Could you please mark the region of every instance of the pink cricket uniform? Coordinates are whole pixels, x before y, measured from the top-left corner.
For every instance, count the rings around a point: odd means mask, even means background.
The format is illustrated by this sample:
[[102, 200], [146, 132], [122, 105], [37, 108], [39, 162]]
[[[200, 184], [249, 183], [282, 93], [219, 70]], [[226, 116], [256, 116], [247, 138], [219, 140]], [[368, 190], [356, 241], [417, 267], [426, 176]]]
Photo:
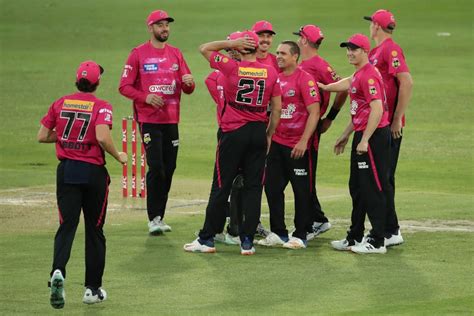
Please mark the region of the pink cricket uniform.
[[221, 117], [225, 102], [224, 94], [224, 90], [225, 78], [220, 71], [216, 70], [211, 72], [205, 80], [205, 83], [212, 98], [216, 104], [216, 113], [218, 126], [220, 127], [221, 123]]
[[306, 107], [320, 101], [320, 97], [317, 88], [316, 83], [311, 75], [299, 68], [297, 68], [293, 74], [287, 76], [282, 73], [279, 76], [282, 95], [282, 109], [280, 122], [273, 136], [272, 140], [282, 145], [292, 148], [299, 142], [304, 132], [309, 114]]
[[266, 58], [258, 58], [257, 56], [257, 61], [263, 64], [270, 65], [268, 66], [273, 66], [276, 71], [280, 73], [280, 69], [279, 69], [276, 57], [274, 54], [268, 53]]
[[[385, 40], [378, 46], [372, 49], [369, 54], [369, 60], [371, 64], [377, 67], [382, 76], [387, 96], [387, 101], [389, 112], [389, 121], [391, 123], [397, 102], [398, 96], [398, 81], [396, 77], [397, 73], [409, 72], [409, 69], [406, 63], [403, 51], [398, 44], [397, 44], [390, 38]], [[402, 120], [403, 126], [405, 123], [405, 116]]]
[[[300, 63], [299, 67], [313, 76], [313, 77], [316, 82], [320, 82], [327, 85], [336, 82], [341, 79], [339, 76], [329, 64], [326, 60], [319, 56], [313, 56], [313, 57]], [[330, 99], [330, 92], [319, 90], [320, 97], [321, 99], [320, 104], [321, 106], [320, 111], [320, 117], [323, 117], [328, 107]], [[319, 137], [318, 133], [315, 133], [313, 144], [316, 150], [318, 149], [319, 145]]]
[[213, 52], [210, 59], [210, 66], [215, 69], [219, 70], [225, 78], [224, 94], [226, 102], [221, 122], [221, 127], [222, 131], [227, 132], [237, 129], [249, 122], [268, 122], [266, 111], [271, 98], [281, 94], [277, 72], [273, 67], [256, 62], [243, 61], [239, 62], [217, 52]]
[[[167, 43], [163, 49], [159, 49], [152, 46], [150, 42], [147, 42], [135, 48], [134, 48], [128, 58], [121, 78], [119, 90], [121, 94], [133, 100], [134, 108], [137, 119], [140, 123], [171, 124], [179, 123], [181, 91], [187, 94], [193, 93], [195, 86], [187, 86], [182, 83], [182, 76], [191, 73], [180, 50], [168, 44]], [[165, 105], [161, 107], [155, 107], [145, 103], [147, 95], [152, 93], [163, 97]]]
[[104, 100], [96, 98], [93, 94], [78, 92], [61, 98], [54, 102], [50, 107], [47, 114], [41, 120], [41, 124], [52, 131], [55, 128], [57, 134], [56, 151], [58, 160], [69, 159], [82, 161], [98, 165], [105, 165], [104, 152], [96, 139], [95, 126], [102, 124], [108, 125], [112, 128], [113, 117], [112, 116], [112, 106]]
[[371, 109], [369, 103], [374, 100], [381, 100], [383, 105], [383, 114], [377, 128], [381, 128], [389, 125], [388, 114], [385, 92], [382, 78], [378, 70], [368, 62], [367, 64], [355, 72], [353, 76], [349, 91], [351, 102], [350, 112], [352, 116], [352, 120], [354, 127], [354, 131], [364, 131], [366, 127]]

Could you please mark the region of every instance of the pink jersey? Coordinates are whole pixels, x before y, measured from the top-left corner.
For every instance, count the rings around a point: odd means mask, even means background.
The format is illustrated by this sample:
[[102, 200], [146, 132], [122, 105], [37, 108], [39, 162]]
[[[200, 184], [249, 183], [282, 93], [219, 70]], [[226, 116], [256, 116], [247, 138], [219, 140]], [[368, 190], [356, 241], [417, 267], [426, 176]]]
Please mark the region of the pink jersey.
[[102, 124], [109, 125], [112, 129], [112, 106], [105, 101], [97, 98], [92, 93], [85, 93], [79, 92], [61, 98], [54, 102], [50, 107], [47, 114], [41, 120], [42, 125], [51, 130], [55, 129], [57, 134], [56, 151], [58, 160], [69, 159], [82, 161], [98, 165], [105, 165], [104, 153], [96, 138], [95, 126]]
[[[138, 120], [141, 123], [174, 124], [179, 122], [181, 92], [189, 94], [193, 92], [194, 86], [187, 86], [182, 83], [182, 76], [191, 73], [180, 50], [170, 45], [166, 44], [163, 49], [159, 49], [152, 46], [149, 41], [133, 49], [126, 62], [120, 83], [119, 91], [123, 95], [133, 100], [134, 110]], [[155, 107], [145, 103], [148, 94], [155, 94], [161, 96], [164, 100], [165, 104], [161, 107]]]
[[388, 117], [388, 113], [384, 86], [381, 75], [377, 69], [369, 63], [368, 63], [353, 74], [349, 92], [351, 103], [350, 111], [355, 131], [362, 131], [366, 128], [369, 116], [371, 110], [370, 106], [370, 102], [374, 100], [381, 100], [383, 105], [383, 115], [378, 125], [378, 129], [386, 126], [389, 124]]
[[282, 73], [279, 76], [282, 95], [282, 105], [281, 118], [272, 140], [282, 145], [292, 148], [299, 142], [304, 132], [309, 114], [307, 108], [310, 105], [321, 101], [316, 84], [312, 76], [298, 67], [291, 75], [287, 76]]
[[211, 96], [216, 104], [216, 113], [218, 126], [220, 127], [221, 123], [221, 117], [225, 102], [224, 95], [224, 90], [225, 78], [220, 71], [216, 70], [211, 72], [205, 80], [205, 83]]
[[211, 55], [210, 62], [211, 67], [220, 71], [225, 78], [224, 94], [226, 102], [224, 108], [221, 123], [221, 127], [224, 132], [232, 131], [239, 128], [249, 122], [268, 122], [266, 113], [268, 105], [272, 97], [280, 96], [281, 92], [277, 73], [273, 67], [256, 62], [243, 61], [239, 62], [219, 53], [215, 52]]
[[[312, 75], [316, 82], [320, 82], [327, 85], [336, 82], [341, 79], [334, 69], [330, 66], [328, 62], [318, 55], [317, 55], [301, 62], [299, 66], [301, 68], [305, 71]], [[323, 117], [328, 107], [330, 99], [330, 92], [326, 91], [319, 90], [321, 100], [320, 117]], [[319, 144], [319, 137], [318, 133], [315, 133], [313, 144], [316, 150], [318, 150]]]
[[279, 69], [276, 57], [274, 54], [268, 53], [266, 57], [264, 58], [258, 58], [257, 56], [257, 61], [263, 64], [265, 64], [274, 67], [274, 69], [278, 72], [280, 72], [280, 69]]
[[[385, 89], [387, 96], [387, 101], [389, 112], [389, 120], [391, 123], [397, 103], [399, 90], [398, 87], [398, 81], [396, 77], [397, 73], [409, 72], [402, 49], [390, 38], [385, 40], [378, 46], [372, 49], [369, 54], [369, 60], [371, 64], [377, 67], [381, 74], [384, 82]], [[405, 120], [404, 116], [402, 120], [404, 125]]]

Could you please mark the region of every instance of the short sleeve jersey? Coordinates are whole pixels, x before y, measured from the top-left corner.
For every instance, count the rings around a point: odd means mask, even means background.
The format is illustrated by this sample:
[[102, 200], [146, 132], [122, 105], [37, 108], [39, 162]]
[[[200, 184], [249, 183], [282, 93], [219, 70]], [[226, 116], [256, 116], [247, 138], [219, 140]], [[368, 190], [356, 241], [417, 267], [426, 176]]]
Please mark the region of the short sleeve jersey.
[[282, 73], [279, 76], [282, 95], [282, 105], [281, 118], [278, 126], [273, 136], [272, 140], [282, 145], [292, 148], [299, 142], [304, 132], [309, 115], [307, 107], [315, 103], [320, 102], [320, 99], [316, 83], [311, 75], [299, 68], [297, 68], [292, 74], [287, 76]]
[[[396, 76], [398, 73], [409, 72], [409, 69], [407, 65], [403, 51], [398, 44], [397, 44], [390, 38], [385, 40], [378, 46], [372, 49], [369, 54], [369, 62], [379, 70], [382, 76], [387, 96], [387, 101], [389, 112], [389, 120], [391, 123], [397, 103], [399, 88]], [[403, 122], [404, 124], [404, 117]]]
[[97, 98], [92, 94], [88, 93], [76, 93], [65, 96], [55, 101], [50, 107], [47, 113], [41, 120], [42, 125], [51, 130], [55, 129], [57, 134], [56, 151], [58, 160], [69, 159], [82, 161], [98, 165], [105, 165], [104, 151], [97, 142], [95, 128], [98, 125], [104, 124], [112, 128], [113, 117], [112, 106], [105, 101]]
[[[183, 87], [182, 76], [191, 73], [180, 50], [168, 44], [162, 49], [155, 48], [149, 41], [133, 49], [129, 56], [123, 71], [120, 83], [120, 87], [130, 85], [143, 94], [134, 99], [134, 107], [135, 111], [138, 116], [138, 121], [142, 123], [152, 123], [171, 124], [179, 122], [180, 114], [180, 100]], [[164, 99], [165, 105], [161, 107], [154, 107], [145, 103], [146, 96], [151, 93], [156, 94], [160, 96]]]
[[219, 53], [215, 52], [211, 55], [210, 62], [211, 67], [220, 71], [225, 78], [224, 94], [226, 99], [221, 122], [221, 128], [225, 133], [239, 128], [249, 122], [268, 122], [266, 113], [268, 105], [272, 97], [280, 96], [281, 92], [277, 72], [270, 66], [256, 62], [243, 61], [239, 62]]
[[364, 131], [366, 128], [371, 109], [369, 104], [374, 100], [378, 100], [382, 101], [383, 109], [382, 117], [378, 125], [378, 128], [386, 127], [389, 123], [388, 118], [388, 112], [384, 87], [382, 78], [378, 70], [368, 62], [367, 64], [353, 74], [349, 92], [351, 102], [350, 107], [350, 111], [355, 131]]
[[224, 90], [225, 78], [220, 71], [216, 70], [211, 72], [205, 80], [205, 83], [212, 98], [216, 104], [216, 113], [218, 126], [220, 127], [221, 123], [221, 117], [225, 102], [224, 95]]
[[280, 72], [280, 69], [279, 69], [276, 57], [274, 54], [268, 53], [266, 57], [264, 58], [258, 58], [257, 56], [257, 61], [263, 64], [265, 64], [274, 67], [274, 69], [278, 72], [276, 73]]

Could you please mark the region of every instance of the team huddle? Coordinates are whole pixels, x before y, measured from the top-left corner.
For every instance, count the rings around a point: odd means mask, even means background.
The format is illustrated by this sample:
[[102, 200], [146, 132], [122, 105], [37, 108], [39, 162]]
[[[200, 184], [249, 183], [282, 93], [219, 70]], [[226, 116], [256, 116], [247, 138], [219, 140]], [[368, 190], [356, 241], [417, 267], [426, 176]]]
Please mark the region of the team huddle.
[[[275, 54], [270, 53], [275, 32], [269, 21], [257, 21], [250, 30], [233, 32], [224, 40], [202, 44], [199, 50], [212, 69], [205, 83], [215, 103], [218, 123], [216, 156], [211, 190], [203, 225], [194, 241], [183, 246], [186, 252], [216, 253], [215, 242], [238, 245], [242, 255], [255, 255], [255, 245], [295, 249], [306, 248], [308, 242], [332, 227], [323, 210], [316, 194], [316, 175], [319, 143], [349, 96], [351, 120], [334, 145], [335, 154], [342, 154], [353, 132], [349, 186], [352, 202], [351, 225], [345, 238], [331, 242], [333, 249], [360, 253], [385, 253], [388, 247], [403, 244], [394, 203], [395, 174], [404, 123], [404, 114], [411, 96], [412, 80], [402, 50], [391, 38], [396, 25], [392, 12], [378, 9], [371, 17], [363, 17], [370, 21], [370, 36], [377, 46], [371, 49], [369, 37], [357, 33], [339, 45], [347, 50], [348, 61], [356, 69], [352, 75], [342, 79], [318, 53], [324, 39], [323, 31], [315, 25], [304, 25], [295, 32], [296, 41], [286, 40], [277, 45]], [[101, 286], [105, 262], [105, 237], [102, 230], [107, 208], [109, 178], [105, 165], [104, 150], [121, 163], [127, 163], [127, 155], [116, 150], [109, 132], [112, 127], [112, 105], [94, 96], [104, 69], [94, 61], [85, 61], [76, 71], [76, 85], [79, 91], [56, 100], [42, 120], [38, 138], [40, 142], [55, 143], [59, 164], [57, 174], [57, 196], [60, 225], [55, 238], [50, 301], [54, 308], [64, 308], [64, 281], [72, 244], [82, 208], [84, 213], [86, 229], [86, 267], [84, 303], [92, 304], [104, 301], [107, 296]], [[167, 43], [173, 19], [163, 10], [152, 11], [146, 20], [150, 40], [132, 50], [126, 62], [119, 87], [119, 93], [133, 101], [133, 112], [145, 147], [148, 169], [146, 177], [148, 228], [150, 234], [160, 234], [172, 231], [164, 221], [164, 217], [179, 147], [178, 129], [181, 93], [192, 94], [195, 88], [194, 79], [180, 50]], [[285, 189], [290, 182], [294, 193], [294, 231], [288, 231], [285, 221]], [[263, 190], [269, 206], [270, 230], [265, 229], [260, 220]], [[364, 224], [366, 213], [373, 228], [366, 234]], [[333, 104], [329, 108], [332, 93]]]

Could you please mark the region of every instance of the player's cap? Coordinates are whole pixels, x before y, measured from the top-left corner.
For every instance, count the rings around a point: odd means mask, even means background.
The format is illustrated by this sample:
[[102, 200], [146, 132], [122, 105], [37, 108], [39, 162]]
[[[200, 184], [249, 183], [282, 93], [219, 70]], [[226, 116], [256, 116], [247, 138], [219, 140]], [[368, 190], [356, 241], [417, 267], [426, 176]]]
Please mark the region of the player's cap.
[[259, 21], [258, 21], [253, 25], [252, 30], [253, 31], [257, 34], [267, 32], [273, 35], [277, 34], [273, 31], [273, 29], [272, 25], [270, 22], [263, 20]]
[[150, 13], [147, 19], [147, 25], [151, 25], [163, 20], [167, 20], [169, 22], [173, 22], [174, 20], [173, 18], [169, 17], [168, 13], [165, 11], [161, 10], [157, 10]]
[[364, 51], [369, 52], [370, 50], [370, 42], [368, 37], [362, 34], [353, 34], [347, 41], [340, 44], [340, 47], [348, 47], [353, 49], [362, 48]]
[[301, 26], [299, 30], [297, 32], [293, 32], [294, 35], [298, 35], [303, 37], [307, 39], [309, 42], [314, 43], [318, 42], [319, 40], [324, 39], [324, 36], [320, 28], [314, 25], [304, 25], [306, 26]]
[[101, 75], [104, 71], [103, 67], [91, 60], [89, 60], [81, 63], [78, 68], [76, 74], [76, 81], [78, 81], [82, 78], [84, 78], [88, 80], [91, 84], [96, 84], [100, 79]]
[[246, 31], [240, 32], [240, 36], [237, 38], [247, 37], [253, 39], [255, 43], [255, 48], [258, 48], [259, 43], [259, 39], [257, 34], [253, 31], [247, 30]]
[[234, 40], [242, 37], [241, 34], [241, 32], [239, 31], [235, 31], [237, 32], [234, 32], [230, 34], [227, 36], [227, 40]]
[[388, 10], [380, 9], [375, 12], [372, 16], [364, 16], [363, 18], [366, 20], [372, 21], [378, 24], [383, 28], [384, 28], [392, 30], [395, 28], [396, 23], [394, 15], [389, 11]]

